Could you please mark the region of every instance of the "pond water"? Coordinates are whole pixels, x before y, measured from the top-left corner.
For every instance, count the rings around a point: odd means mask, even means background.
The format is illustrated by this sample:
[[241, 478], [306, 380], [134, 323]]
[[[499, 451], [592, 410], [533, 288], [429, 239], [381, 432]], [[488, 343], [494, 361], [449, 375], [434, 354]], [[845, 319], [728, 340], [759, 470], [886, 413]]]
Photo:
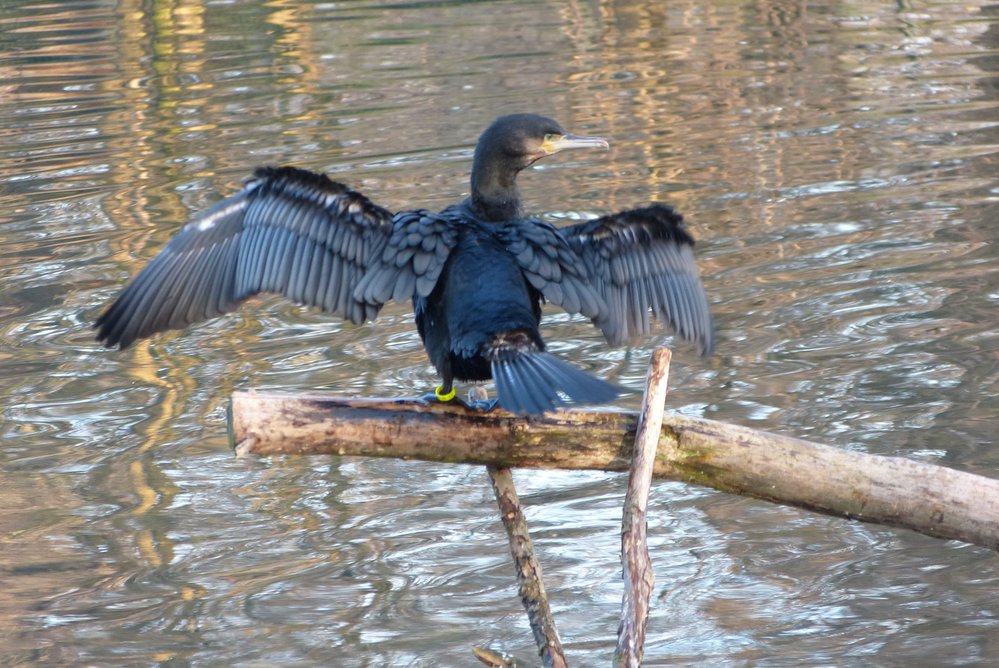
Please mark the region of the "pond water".
[[[237, 460], [226, 445], [225, 405], [235, 388], [328, 389], [347, 394], [397, 396], [426, 391], [435, 381], [405, 305], [389, 306], [375, 325], [356, 327], [276, 298], [260, 299], [231, 315], [118, 352], [99, 349], [89, 326], [101, 309], [192, 213], [233, 192], [256, 164], [289, 163], [329, 172], [388, 208], [441, 207], [463, 196], [476, 135], [499, 113], [529, 110], [554, 116], [571, 132], [608, 136], [611, 150], [553, 157], [521, 177], [528, 208], [556, 224], [658, 200], [675, 204], [690, 222], [717, 325], [718, 353], [707, 361], [676, 345], [669, 408], [876, 454], [898, 455], [999, 477], [999, 206], [999, 6], [971, 2], [533, 2], [83, 1], [71, 3], [16, 1], [0, 4], [0, 387], [0, 664], [473, 666], [472, 645], [490, 645], [531, 664], [536, 656], [487, 478], [480, 467], [332, 457]], [[999, 560], [993, 552], [898, 530], [844, 521], [677, 483], [655, 483], [650, 504], [650, 540], [657, 582], [646, 650], [647, 665], [982, 665], [999, 657]], [[611, 660], [620, 606], [619, 523], [625, 476], [597, 473], [517, 471], [515, 476], [536, 542], [559, 629], [572, 665], [606, 665]], [[592, 326], [552, 310], [543, 331], [559, 354], [631, 390], [617, 405], [637, 409], [650, 350], [672, 340], [665, 332], [629, 350], [609, 349]]]

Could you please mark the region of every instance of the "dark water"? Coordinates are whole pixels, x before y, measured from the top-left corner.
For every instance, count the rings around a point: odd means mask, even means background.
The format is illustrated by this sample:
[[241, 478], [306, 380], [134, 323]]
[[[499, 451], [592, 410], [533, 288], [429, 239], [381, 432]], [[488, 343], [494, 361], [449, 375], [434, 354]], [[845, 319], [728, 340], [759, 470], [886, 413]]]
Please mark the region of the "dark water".
[[[469, 647], [490, 644], [530, 661], [535, 653], [485, 474], [479, 468], [354, 459], [236, 460], [226, 445], [224, 406], [236, 388], [331, 389], [350, 394], [397, 396], [427, 389], [435, 381], [404, 306], [389, 307], [375, 326], [353, 327], [269, 297], [225, 318], [119, 353], [96, 348], [88, 325], [129, 276], [158, 251], [187, 216], [233, 191], [255, 164], [286, 162], [329, 171], [387, 207], [441, 207], [466, 193], [471, 149], [479, 131], [500, 112], [532, 110], [555, 116], [571, 131], [609, 136], [611, 150], [552, 158], [520, 180], [531, 209], [550, 221], [574, 220], [650, 201], [670, 201], [685, 213], [695, 234], [718, 326], [718, 354], [708, 363], [677, 347], [669, 402], [676, 410], [880, 454], [900, 455], [999, 477], [999, 250], [999, 178], [999, 6], [973, 3], [427, 2], [95, 2], [0, 4], [0, 392], [3, 411], [0, 457], [0, 664], [475, 666]], [[999, 661], [999, 561], [994, 553], [892, 529], [861, 525], [673, 483], [654, 485], [650, 529], [657, 586], [646, 654], [648, 665], [987, 665]], [[523, 470], [517, 474], [562, 636], [574, 665], [609, 664], [620, 605], [619, 529], [623, 476]], [[551, 312], [545, 332], [559, 353], [634, 391], [618, 404], [637, 408], [649, 350], [671, 339], [666, 334], [629, 351], [608, 349], [586, 323]]]

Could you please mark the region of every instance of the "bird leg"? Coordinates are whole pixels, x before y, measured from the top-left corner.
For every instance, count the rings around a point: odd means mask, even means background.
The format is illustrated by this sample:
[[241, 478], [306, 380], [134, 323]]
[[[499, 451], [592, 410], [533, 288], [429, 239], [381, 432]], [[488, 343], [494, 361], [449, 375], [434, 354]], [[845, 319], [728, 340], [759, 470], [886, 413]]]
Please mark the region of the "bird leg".
[[460, 404], [464, 404], [460, 399], [456, 399], [456, 393], [449, 381], [435, 388], [434, 392], [425, 394], [418, 399], [425, 404], [436, 403], [450, 403], [455, 400]]
[[456, 393], [450, 381], [449, 381], [435, 388], [434, 396], [437, 401], [444, 403], [450, 402], [456, 398]]
[[485, 389], [478, 386], [470, 388], [467, 401], [456, 396], [456, 392], [449, 381], [435, 388], [434, 393], [429, 393], [419, 398], [423, 403], [454, 403], [469, 410], [484, 412], [489, 412], [497, 406], [498, 399], [489, 400]]

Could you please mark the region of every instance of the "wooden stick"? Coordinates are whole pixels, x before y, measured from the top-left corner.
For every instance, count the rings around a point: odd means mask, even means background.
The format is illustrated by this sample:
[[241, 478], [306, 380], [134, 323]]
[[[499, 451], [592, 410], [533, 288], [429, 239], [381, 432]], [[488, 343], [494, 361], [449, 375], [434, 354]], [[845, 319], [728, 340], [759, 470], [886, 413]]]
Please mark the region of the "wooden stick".
[[616, 666], [634, 668], [641, 666], [649, 611], [649, 600], [655, 581], [647, 544], [647, 504], [662, 424], [668, 381], [671, 352], [668, 348], [659, 348], [653, 352], [647, 378], [643, 402], [636, 433], [634, 453], [623, 510], [621, 559], [625, 585], [622, 603], [622, 612], [614, 661]]
[[477, 659], [484, 664], [493, 668], [511, 668], [515, 665], [513, 661], [502, 654], [492, 649], [479, 647], [472, 647], [473, 653]]
[[[725, 491], [848, 518], [907, 528], [933, 536], [999, 549], [999, 480], [921, 462], [861, 453], [709, 420], [667, 413], [664, 417], [653, 477], [687, 481]], [[515, 467], [614, 470], [628, 469], [638, 417], [633, 412], [592, 410], [554, 413], [538, 418], [521, 418], [499, 411], [484, 414], [455, 406], [424, 403], [418, 400], [354, 399], [331, 396], [235, 392], [231, 401], [231, 435], [238, 454], [328, 454], [394, 457]]]
[[520, 595], [545, 668], [565, 668], [567, 664], [545, 591], [540, 564], [536, 558], [526, 522], [515, 490], [510, 468], [487, 466], [503, 523], [508, 535], [511, 553], [516, 568]]

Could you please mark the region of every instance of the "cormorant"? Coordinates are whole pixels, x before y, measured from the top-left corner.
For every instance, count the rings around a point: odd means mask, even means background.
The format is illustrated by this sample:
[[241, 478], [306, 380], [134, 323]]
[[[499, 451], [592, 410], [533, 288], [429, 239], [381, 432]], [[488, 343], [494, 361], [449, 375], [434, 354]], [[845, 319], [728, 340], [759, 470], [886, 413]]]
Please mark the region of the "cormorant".
[[234, 310], [243, 301], [259, 292], [272, 292], [360, 323], [374, 318], [385, 302], [412, 299], [419, 335], [443, 382], [434, 395], [443, 402], [454, 398], [453, 380], [495, 380], [499, 405], [513, 413], [538, 414], [564, 405], [608, 402], [619, 393], [615, 387], [547, 353], [538, 329], [543, 300], [590, 318], [613, 346], [650, 332], [650, 313], [671, 325], [681, 339], [694, 342], [705, 356], [713, 350], [713, 334], [708, 304], [694, 260], [693, 243], [680, 215], [664, 204], [629, 210], [562, 228], [525, 216], [516, 182], [517, 173], [544, 157], [567, 149], [609, 146], [604, 138], [568, 135], [556, 121], [532, 113], [498, 117], [479, 138], [473, 159], [470, 197], [437, 213], [419, 209], [393, 214], [355, 191], [320, 174], [292, 167], [259, 167], [240, 192], [192, 218], [122, 292], [94, 324], [103, 345], [125, 348], [137, 339], [191, 324]]

